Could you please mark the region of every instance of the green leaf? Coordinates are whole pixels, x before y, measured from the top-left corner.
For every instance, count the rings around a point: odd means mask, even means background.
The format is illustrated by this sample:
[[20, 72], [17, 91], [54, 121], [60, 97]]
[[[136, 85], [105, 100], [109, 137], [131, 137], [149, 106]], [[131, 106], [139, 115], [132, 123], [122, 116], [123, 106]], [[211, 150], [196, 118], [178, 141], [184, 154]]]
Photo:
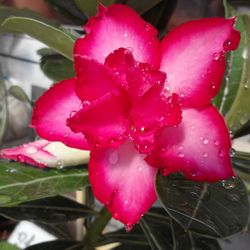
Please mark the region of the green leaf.
[[[7, 94], [6, 87], [4, 82], [2, 78], [0, 80], [0, 146], [2, 143], [7, 129], [8, 117], [8, 109]], [[1, 69], [0, 72], [0, 77], [2, 77], [1, 74]]]
[[51, 250], [49, 249], [58, 250], [82, 250], [83, 248], [83, 244], [82, 242], [74, 241], [56, 240], [57, 241], [53, 241], [41, 243], [25, 248], [25, 250]]
[[[242, 75], [244, 59], [243, 57], [243, 53], [246, 49], [246, 37], [245, 26], [243, 20], [243, 18], [239, 16], [236, 20], [236, 26], [235, 28], [241, 32], [241, 38], [239, 46], [236, 51], [232, 51], [226, 54], [226, 62], [227, 66], [226, 71], [222, 85], [220, 91], [213, 101], [219, 110], [223, 115], [227, 114], [233, 103], [236, 95], [239, 88]], [[231, 9], [228, 15], [232, 17], [233, 12]]]
[[20, 249], [15, 246], [6, 242], [0, 242], [0, 249], [3, 250], [18, 250]]
[[160, 200], [164, 207], [171, 217], [181, 225], [186, 231], [189, 230], [199, 234], [208, 236], [209, 237], [226, 237], [241, 231], [245, 229], [249, 214], [249, 202], [245, 187], [239, 178], [229, 180], [215, 183], [194, 182], [185, 179], [180, 175], [173, 175], [166, 177], [158, 174], [156, 180], [156, 191]]
[[29, 102], [29, 103], [31, 102], [27, 95], [22, 88], [16, 85], [12, 85], [8, 90], [9, 94], [10, 94], [19, 100], [25, 102]]
[[57, 27], [60, 25], [56, 22], [41, 15], [36, 12], [26, 9], [14, 8], [5, 6], [1, 5], [3, 6], [0, 6], [0, 23], [1, 23], [6, 19], [12, 16], [19, 17], [27, 17], [35, 19], [52, 26]]
[[75, 76], [74, 67], [72, 61], [69, 60], [58, 54], [53, 54], [55, 55], [50, 55], [44, 56], [43, 55], [42, 60], [40, 65], [42, 70], [46, 76], [55, 82], [57, 82], [66, 79], [71, 78]]
[[60, 196], [56, 196], [23, 203], [15, 207], [0, 207], [0, 214], [5, 217], [9, 218], [13, 220], [28, 220], [37, 221], [45, 223], [60, 223], [73, 220], [80, 218], [85, 217], [96, 214], [97, 213], [90, 208], [65, 197]]
[[8, 17], [1, 25], [6, 29], [27, 34], [44, 43], [48, 46], [64, 56], [72, 61], [72, 55], [73, 51], [74, 41], [71, 36], [64, 32], [59, 29], [37, 20], [31, 18], [19, 17]]
[[[242, 39], [244, 43], [245, 47], [244, 48], [244, 56], [242, 68], [242, 73], [238, 90], [231, 107], [227, 115], [226, 116], [227, 122], [230, 129], [233, 133], [237, 130], [243, 125], [250, 119], [250, 97], [249, 99], [250, 93], [250, 58], [249, 54], [250, 50], [250, 16], [243, 15], [242, 19], [246, 28], [245, 31], [245, 36], [242, 32], [243, 37]], [[239, 65], [235, 67], [242, 66], [240, 65]]]
[[88, 184], [88, 173], [86, 169], [82, 169], [66, 168], [59, 170], [51, 170], [35, 168], [30, 166], [27, 166], [17, 163], [8, 162], [4, 161], [0, 161], [0, 206], [12, 206], [17, 204], [23, 202], [34, 200], [46, 197], [49, 197], [68, 192], [74, 191]]
[[249, 119], [246, 123], [237, 130], [235, 131], [233, 135], [233, 139], [246, 135], [250, 134], [250, 121]]
[[158, 213], [162, 218], [162, 220], [156, 217], [151, 215], [150, 213], [145, 215], [140, 221], [140, 224], [150, 244], [152, 250], [167, 250], [165, 249], [173, 250], [171, 249], [178, 250], [191, 250], [191, 242], [188, 234], [177, 224], [174, 221], [170, 220], [168, 216], [165, 216], [166, 212], [162, 209], [158, 209]]
[[142, 1], [134, 0], [129, 0], [125, 3], [129, 6], [134, 9], [137, 13], [141, 15], [145, 13], [161, 2], [163, 1], [161, 0], [146, 0]]
[[103, 245], [103, 242], [108, 242], [106, 243], [114, 242], [118, 242], [124, 244], [141, 245], [145, 246], [149, 246], [147, 239], [144, 234], [140, 226], [139, 225], [135, 225], [132, 231], [128, 233], [126, 232], [124, 228], [104, 235], [104, 237], [105, 238], [100, 241], [98, 241], [98, 245]]
[[89, 17], [94, 16], [96, 14], [97, 10], [97, 5], [98, 1], [96, 0], [87, 1], [85, 0], [74, 0], [76, 4], [82, 12], [86, 14]]

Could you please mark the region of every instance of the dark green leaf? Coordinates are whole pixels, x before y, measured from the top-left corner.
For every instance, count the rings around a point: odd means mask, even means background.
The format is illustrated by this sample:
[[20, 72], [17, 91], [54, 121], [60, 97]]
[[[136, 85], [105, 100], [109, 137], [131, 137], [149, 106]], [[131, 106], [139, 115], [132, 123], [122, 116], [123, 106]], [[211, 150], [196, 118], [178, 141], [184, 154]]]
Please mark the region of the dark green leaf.
[[46, 242], [38, 244], [25, 248], [25, 250], [51, 250], [49, 249], [58, 250], [81, 250], [83, 249], [83, 245], [82, 242], [73, 241], [69, 241], [58, 240], [54, 241]]
[[[250, 57], [248, 54], [250, 50], [250, 16], [245, 15], [241, 17], [245, 25], [245, 29], [242, 33], [242, 41], [244, 44], [244, 51], [242, 52], [244, 56], [242, 68], [242, 72], [241, 76], [240, 83], [238, 90], [231, 107], [226, 117], [227, 121], [229, 127], [233, 132], [237, 130], [243, 125], [250, 119], [250, 97], [249, 99], [250, 93]], [[241, 65], [235, 65], [235, 67], [242, 66]]]
[[[240, 85], [240, 82], [242, 75], [244, 59], [242, 56], [243, 52], [246, 48], [246, 37], [245, 26], [243, 20], [243, 18], [239, 16], [236, 21], [236, 29], [241, 30], [241, 40], [238, 48], [236, 51], [232, 51], [226, 55], [226, 59], [227, 65], [226, 71], [223, 83], [219, 93], [213, 101], [213, 102], [224, 116], [229, 110], [235, 98], [238, 89]], [[229, 10], [229, 16], [233, 16], [233, 11]]]
[[233, 135], [233, 139], [246, 135], [250, 134], [250, 120], [249, 120], [237, 130], [235, 131]]
[[86, 21], [86, 17], [79, 9], [73, 0], [46, 0], [46, 1], [53, 10], [55, 12], [59, 13], [60, 16], [63, 16], [63, 19], [68, 19], [76, 25], [80, 25], [82, 26]]
[[16, 85], [12, 85], [8, 90], [9, 93], [16, 98], [21, 101], [26, 102], [30, 102], [30, 101], [27, 95], [22, 88]]
[[194, 245], [194, 250], [221, 250], [221, 248], [217, 240], [203, 237], [199, 237], [195, 236], [194, 238], [193, 236], [193, 240], [195, 247]]
[[6, 132], [8, 120], [8, 111], [7, 94], [6, 87], [4, 83], [3, 79], [1, 75], [1, 69], [0, 72], [0, 78], [1, 76], [0, 83], [0, 145], [1, 145], [4, 138], [4, 136]]
[[0, 242], [0, 249], [3, 250], [17, 250], [19, 249], [15, 246], [6, 242]]
[[123, 244], [129, 244], [138, 245], [149, 246], [147, 239], [144, 234], [142, 230], [139, 225], [135, 225], [132, 231], [128, 233], [124, 230], [126, 229], [121, 229], [115, 232], [109, 233], [104, 235], [104, 238], [100, 241], [98, 242], [108, 242], [106, 243], [113, 242], [119, 242]]
[[142, 1], [134, 0], [129, 0], [125, 3], [129, 6], [134, 9], [137, 13], [141, 15], [145, 13], [151, 9], [159, 3], [163, 1], [164, 0], [146, 0]]
[[23, 9], [15, 8], [4, 6], [0, 6], [0, 23], [1, 23], [6, 19], [12, 16], [19, 17], [27, 17], [35, 19], [52, 26], [58, 27], [59, 24], [54, 21], [43, 16], [39, 14], [28, 9]]
[[173, 242], [172, 233], [170, 225], [171, 224], [161, 223], [160, 220], [155, 221], [154, 217], [153, 220], [150, 215], [146, 215], [140, 220], [140, 224], [150, 244], [152, 250], [174, 249], [173, 248]]
[[3, 161], [0, 161], [0, 206], [12, 206], [17, 204], [23, 202], [29, 201], [46, 197], [49, 197], [68, 192], [74, 191], [88, 184], [88, 173], [86, 169], [78, 169], [66, 168], [59, 170], [49, 170], [41, 169], [23, 165], [22, 164]]
[[72, 60], [72, 55], [73, 51], [74, 41], [68, 34], [57, 28], [49, 25], [40, 21], [31, 18], [19, 17], [8, 17], [2, 24], [3, 27], [11, 31], [15, 31], [27, 34], [44, 43], [48, 46], [55, 50], [69, 59]]
[[96, 0], [87, 1], [85, 0], [74, 0], [79, 9], [89, 17], [90, 17], [95, 15], [97, 11], [97, 5], [98, 1]]
[[75, 76], [74, 67], [72, 61], [69, 60], [60, 55], [56, 54], [52, 55], [43, 56], [41, 63], [41, 68], [45, 75], [49, 78], [55, 82], [60, 81], [64, 79], [71, 78]]
[[181, 226], [176, 222], [172, 219], [171, 222], [172, 233], [173, 241], [173, 250], [193, 250], [194, 246], [192, 245], [191, 236], [188, 232], [185, 232]]
[[39, 221], [45, 223], [60, 223], [68, 221], [77, 219], [82, 217], [86, 217], [91, 215], [96, 214], [92, 209], [84, 205], [78, 203], [72, 200], [65, 197], [57, 196], [56, 197], [52, 197], [41, 199], [20, 204], [16, 207], [10, 207], [6, 208], [4, 207], [0, 207], [0, 214], [5, 217], [15, 220], [28, 220]]
[[186, 231], [188, 230], [211, 237], [225, 237], [241, 231], [245, 229], [249, 213], [249, 202], [245, 187], [239, 178], [229, 180], [215, 183], [193, 182], [189, 180], [185, 180], [181, 175], [173, 175], [166, 177], [158, 174], [156, 180], [156, 189], [158, 196], [164, 207], [171, 217], [181, 225]]

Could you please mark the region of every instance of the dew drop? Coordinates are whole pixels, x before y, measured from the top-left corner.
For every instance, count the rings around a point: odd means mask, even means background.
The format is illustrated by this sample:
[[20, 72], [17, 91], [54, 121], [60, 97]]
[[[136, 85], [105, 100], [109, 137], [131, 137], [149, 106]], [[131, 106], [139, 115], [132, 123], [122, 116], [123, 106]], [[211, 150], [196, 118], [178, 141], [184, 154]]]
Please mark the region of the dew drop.
[[206, 152], [204, 152], [203, 155], [204, 158], [207, 158], [208, 157], [208, 153]]
[[203, 141], [203, 145], [204, 143], [205, 145], [209, 143], [209, 140], [205, 138]]
[[217, 61], [218, 60], [219, 60], [221, 55], [219, 54], [221, 53], [217, 53], [217, 52], [213, 54], [213, 59]]
[[113, 216], [113, 218], [117, 220], [118, 218], [118, 213], [115, 213], [111, 216]]
[[130, 232], [133, 228], [132, 224], [128, 223], [125, 225], [125, 228], [126, 232]]
[[219, 144], [220, 144], [218, 140], [215, 140], [214, 143], [215, 146], [219, 146]]
[[181, 146], [180, 145], [179, 150], [183, 150], [183, 146]]
[[26, 150], [27, 153], [30, 154], [34, 154], [38, 152], [38, 149], [37, 148], [32, 146], [33, 147], [28, 147]]
[[178, 157], [183, 158], [184, 156], [185, 155], [181, 152], [179, 152], [178, 155]]
[[141, 133], [145, 132], [145, 127], [141, 127], [140, 130]]
[[196, 127], [193, 125], [192, 124], [191, 129], [194, 129]]
[[226, 189], [231, 189], [235, 188], [236, 184], [236, 179], [237, 178], [233, 177], [226, 180], [223, 180], [222, 182], [222, 186]]
[[126, 33], [124, 33], [124, 37], [127, 38], [128, 36], [128, 34]]
[[119, 159], [119, 156], [117, 151], [114, 151], [110, 153], [109, 158], [109, 163], [113, 165], [117, 164]]
[[[90, 101], [86, 101], [88, 100], [82, 102], [82, 107], [85, 107], [90, 105], [91, 104]], [[75, 112], [76, 114], [76, 111]]]
[[222, 157], [220, 158], [225, 157], [226, 153], [227, 152], [223, 149], [220, 149], [219, 152], [219, 157]]
[[124, 204], [128, 204], [128, 200], [126, 200], [125, 199]]
[[49, 135], [53, 135], [54, 133], [54, 131], [50, 131], [49, 134]]
[[140, 172], [142, 171], [142, 167], [138, 167], [137, 169], [139, 173]]
[[226, 40], [223, 45], [225, 51], [231, 50], [233, 44], [231, 40]]
[[145, 24], [144, 28], [146, 31], [150, 31], [150, 25], [149, 24]]

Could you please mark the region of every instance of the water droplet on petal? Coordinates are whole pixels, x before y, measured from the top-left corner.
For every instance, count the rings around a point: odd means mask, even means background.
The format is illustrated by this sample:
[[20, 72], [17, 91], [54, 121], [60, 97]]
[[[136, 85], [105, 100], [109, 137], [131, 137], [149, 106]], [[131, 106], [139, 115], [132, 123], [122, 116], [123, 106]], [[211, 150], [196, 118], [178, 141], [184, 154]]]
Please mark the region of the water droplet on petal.
[[126, 33], [124, 33], [124, 37], [127, 38], [128, 36], [128, 34]]
[[140, 173], [142, 171], [142, 167], [138, 167], [137, 169]]
[[203, 155], [204, 158], [207, 158], [208, 157], [208, 153], [206, 152], [204, 152]]
[[221, 158], [226, 156], [226, 151], [224, 149], [220, 149], [219, 152], [219, 157], [221, 157]]
[[215, 146], [218, 146], [220, 144], [218, 140], [215, 140], [214, 143]]
[[217, 61], [218, 60], [219, 60], [221, 56], [219, 52], [218, 54], [217, 52], [213, 54], [213, 59]]
[[110, 153], [109, 158], [109, 163], [113, 165], [117, 164], [119, 160], [119, 156], [117, 151], [114, 151]]
[[125, 228], [126, 232], [130, 232], [133, 228], [133, 225], [129, 223], [128, 222], [125, 226]]
[[209, 143], [209, 140], [205, 138], [203, 141], [203, 145], [204, 143], [205, 145]]
[[179, 152], [178, 155], [178, 157], [183, 158], [184, 156], [185, 155], [181, 152]]
[[146, 31], [150, 31], [150, 25], [149, 24], [145, 24], [144, 28]]
[[111, 216], [113, 216], [113, 218], [117, 220], [118, 218], [118, 213], [115, 213]]
[[125, 199], [124, 204], [128, 204], [128, 200], [126, 200]]

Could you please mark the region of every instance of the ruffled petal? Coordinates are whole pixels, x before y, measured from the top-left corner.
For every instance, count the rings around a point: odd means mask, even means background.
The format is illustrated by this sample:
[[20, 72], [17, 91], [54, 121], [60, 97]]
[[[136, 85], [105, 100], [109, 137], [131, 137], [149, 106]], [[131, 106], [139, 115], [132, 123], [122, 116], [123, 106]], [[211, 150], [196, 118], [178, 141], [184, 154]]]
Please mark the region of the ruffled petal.
[[82, 132], [87, 139], [90, 146], [99, 147], [117, 147], [126, 137], [126, 133], [128, 126], [127, 113], [130, 108], [129, 101], [125, 94], [113, 95], [108, 93], [102, 98], [100, 98], [96, 101], [84, 107], [79, 111], [68, 119], [67, 123], [70, 128], [77, 133]]
[[230, 19], [218, 18], [207, 18], [188, 22], [178, 27], [169, 33], [163, 40], [161, 44], [162, 50], [162, 59], [160, 69], [167, 73], [168, 85], [170, 91], [178, 94], [183, 97], [183, 104], [187, 107], [194, 106], [198, 107], [210, 103], [210, 101], [218, 92], [223, 79], [225, 68], [225, 52], [236, 49], [240, 39], [240, 33], [233, 28], [234, 18]]
[[207, 181], [212, 182], [225, 179], [234, 175], [231, 164], [230, 157], [230, 150], [231, 146], [229, 134], [223, 118], [216, 109], [212, 105], [207, 108], [201, 110], [191, 109], [183, 110], [183, 120], [179, 126], [170, 128], [165, 128], [162, 132], [157, 141], [157, 148], [153, 153], [146, 158], [146, 160], [150, 165], [161, 168], [163, 174], [167, 174], [181, 171], [190, 179], [200, 181]]
[[181, 108], [179, 99], [178, 95], [174, 94], [170, 96], [166, 96], [166, 91], [159, 85], [154, 87], [153, 87], [138, 100], [133, 106], [131, 111], [132, 129], [130, 133], [134, 140], [136, 144], [139, 151], [143, 153], [148, 153], [152, 151], [154, 146], [154, 140], [158, 130], [163, 127], [168, 126], [173, 126], [178, 125], [181, 121]]
[[106, 205], [111, 212], [113, 217], [119, 220], [129, 228], [138, 221], [143, 214], [152, 206], [156, 199], [156, 195], [154, 189], [154, 179], [157, 172], [157, 169], [150, 167], [144, 160], [145, 155], [138, 153], [131, 142], [126, 142], [117, 149], [109, 149], [95, 150], [91, 152], [89, 167], [89, 176], [95, 197], [101, 202]]
[[75, 67], [76, 71], [77, 79], [75, 86], [76, 95], [84, 102], [88, 104], [90, 102], [99, 98], [103, 96], [108, 92], [119, 91], [119, 84], [113, 79], [111, 70], [110, 70], [102, 64], [94, 60], [89, 59], [85, 57], [79, 56], [75, 56]]
[[158, 53], [159, 43], [157, 37], [157, 30], [152, 26], [144, 21], [137, 13], [127, 6], [119, 4], [114, 4], [107, 8], [99, 5], [99, 12], [96, 16], [91, 18], [85, 27], [87, 33], [84, 37], [77, 40], [74, 49], [74, 54], [77, 55], [87, 56], [104, 64], [105, 59], [110, 53], [119, 48], [130, 48], [133, 50], [133, 54], [136, 60], [142, 62], [149, 63], [155, 66], [159, 66], [159, 51]]
[[69, 79], [56, 84], [52, 87], [39, 98], [36, 103], [33, 112], [32, 121], [32, 125], [36, 131], [39, 136], [50, 141], [59, 141], [63, 142], [67, 146], [76, 148], [81, 149], [90, 149], [85, 138], [81, 133], [73, 133], [71, 129], [66, 125], [66, 121], [69, 116], [74, 112], [78, 111], [81, 106], [81, 102], [75, 94], [74, 89], [75, 79]]
[[45, 150], [43, 149], [51, 142], [44, 140], [38, 140], [33, 142], [16, 147], [11, 148], [7, 148], [0, 151], [0, 158], [17, 161], [23, 163], [25, 163], [43, 168], [46, 167], [49, 162], [56, 162], [57, 160], [52, 154]]

